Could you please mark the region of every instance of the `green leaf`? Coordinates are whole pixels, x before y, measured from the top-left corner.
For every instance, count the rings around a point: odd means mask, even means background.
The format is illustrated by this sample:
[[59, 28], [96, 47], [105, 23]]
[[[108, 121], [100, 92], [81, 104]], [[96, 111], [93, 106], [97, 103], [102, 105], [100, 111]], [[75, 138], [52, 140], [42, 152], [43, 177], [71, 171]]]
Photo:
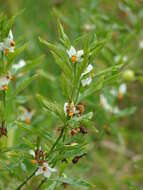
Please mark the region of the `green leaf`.
[[75, 117], [75, 116], [71, 119], [69, 121], [69, 125], [71, 123], [72, 124], [79, 123], [79, 122], [91, 120], [93, 116], [93, 113], [91, 112], [88, 113], [83, 115], [79, 117]]
[[63, 109], [57, 102], [53, 102], [49, 101], [42, 96], [38, 94], [37, 93], [37, 97], [42, 106], [43, 106], [51, 112], [53, 113], [58, 117], [64, 122], [65, 122], [65, 118]]
[[7, 71], [9, 69], [11, 65], [14, 60], [15, 59], [16, 59], [18, 55], [22, 53], [28, 46], [28, 43], [25, 43], [24, 45], [16, 49], [14, 53], [10, 53], [8, 56], [8, 60]]
[[72, 185], [78, 188], [79, 187], [80, 188], [84, 187], [82, 188], [90, 188], [90, 190], [91, 190], [92, 187], [93, 189], [93, 185], [84, 180], [82, 180], [75, 178], [71, 179], [73, 178], [63, 177], [61, 177], [58, 181]]
[[55, 45], [48, 42], [40, 37], [39, 36], [39, 41], [47, 46], [50, 50], [54, 52], [59, 56], [62, 58], [65, 58], [65, 53], [61, 48], [60, 49], [58, 45]]
[[79, 95], [78, 102], [80, 102], [84, 99], [98, 91], [102, 89], [104, 81], [104, 76], [102, 76], [98, 79], [93, 79], [96, 80], [92, 82], [89, 88]]
[[66, 62], [61, 59], [60, 56], [59, 56], [55, 53], [52, 51], [51, 51], [54, 58], [57, 64], [58, 66], [59, 64], [59, 66], [65, 74], [66, 75], [70, 78], [73, 77], [71, 75], [71, 71], [68, 66]]
[[54, 181], [49, 187], [44, 190], [54, 190], [55, 189], [57, 185], [57, 181]]
[[17, 95], [28, 86], [31, 82], [35, 80], [38, 76], [36, 73], [35, 75], [23, 81], [19, 84], [11, 98], [15, 97]]
[[70, 41], [68, 37], [65, 33], [63, 27], [58, 19], [58, 31], [60, 40], [67, 49], [71, 46], [71, 45]]
[[[39, 57], [32, 60], [26, 61], [26, 65], [22, 68], [22, 71], [27, 72], [31, 70], [37, 66], [41, 64], [45, 56], [43, 55], [39, 56]], [[21, 70], [21, 69], [20, 68], [20, 70]]]

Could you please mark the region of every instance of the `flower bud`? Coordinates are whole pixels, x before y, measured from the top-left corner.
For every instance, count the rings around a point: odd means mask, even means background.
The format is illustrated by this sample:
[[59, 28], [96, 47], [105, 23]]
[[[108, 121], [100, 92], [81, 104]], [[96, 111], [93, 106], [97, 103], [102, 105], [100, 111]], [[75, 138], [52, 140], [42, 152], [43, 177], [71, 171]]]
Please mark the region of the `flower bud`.
[[131, 82], [135, 80], [135, 75], [133, 70], [127, 69], [129, 70], [125, 70], [123, 73], [123, 79], [128, 82]]

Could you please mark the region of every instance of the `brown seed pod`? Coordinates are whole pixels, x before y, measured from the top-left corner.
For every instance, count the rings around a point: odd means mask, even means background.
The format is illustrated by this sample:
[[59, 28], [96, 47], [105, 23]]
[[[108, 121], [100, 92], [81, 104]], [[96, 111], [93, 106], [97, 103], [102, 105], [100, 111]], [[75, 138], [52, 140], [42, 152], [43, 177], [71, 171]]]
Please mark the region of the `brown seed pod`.
[[68, 184], [64, 182], [63, 184], [62, 184], [64, 188], [67, 188], [68, 186]]
[[7, 128], [5, 126], [5, 121], [2, 121], [2, 123], [0, 129], [0, 137], [3, 136], [7, 136]]
[[80, 129], [80, 133], [84, 134], [83, 135], [87, 134], [87, 129], [86, 131], [85, 127], [81, 126], [78, 128]]
[[78, 163], [79, 159], [86, 155], [86, 153], [83, 154], [79, 156], [75, 156], [72, 161], [73, 163], [74, 164]]
[[76, 110], [78, 110], [79, 115], [82, 115], [84, 113], [85, 109], [85, 107], [83, 103], [80, 103], [76, 105]]
[[76, 135], [78, 131], [74, 129], [71, 129], [71, 134], [72, 136]]
[[7, 129], [4, 127], [0, 127], [0, 137], [3, 136], [7, 136]]

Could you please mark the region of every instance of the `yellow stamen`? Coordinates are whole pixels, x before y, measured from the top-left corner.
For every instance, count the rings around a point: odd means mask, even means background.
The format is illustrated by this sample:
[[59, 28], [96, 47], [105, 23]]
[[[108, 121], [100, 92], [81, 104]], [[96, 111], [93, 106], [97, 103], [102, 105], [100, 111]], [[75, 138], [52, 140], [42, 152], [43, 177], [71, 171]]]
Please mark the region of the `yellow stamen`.
[[26, 118], [26, 121], [25, 119], [26, 124], [30, 124], [31, 122], [30, 118]]
[[34, 164], [36, 163], [36, 160], [31, 160], [31, 163]]
[[118, 96], [118, 99], [121, 100], [123, 99], [123, 93], [120, 92]]
[[71, 59], [72, 59], [72, 62], [76, 62], [77, 60], [77, 58], [74, 54]]
[[7, 47], [5, 50], [5, 55], [7, 56], [9, 52], [9, 49]]
[[69, 113], [69, 117], [72, 117], [73, 116], [73, 112], [71, 110]]
[[3, 88], [3, 91], [7, 91], [8, 90], [8, 86], [6, 85], [5, 85], [1, 88]]

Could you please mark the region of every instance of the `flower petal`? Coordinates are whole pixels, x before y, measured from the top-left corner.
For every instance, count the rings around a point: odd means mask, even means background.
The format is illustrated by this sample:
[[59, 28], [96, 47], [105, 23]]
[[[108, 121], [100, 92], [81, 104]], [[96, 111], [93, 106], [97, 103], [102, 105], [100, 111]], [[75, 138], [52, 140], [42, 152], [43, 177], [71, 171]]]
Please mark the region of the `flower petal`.
[[84, 51], [83, 50], [79, 50], [78, 52], [77, 50], [77, 57], [80, 58], [81, 58], [81, 57], [84, 53]]
[[70, 58], [74, 55], [76, 55], [76, 51], [74, 47], [72, 45], [68, 51], [67, 49], [67, 53]]
[[13, 37], [12, 30], [9, 31], [9, 36], [8, 36], [10, 40], [13, 40]]
[[36, 170], [35, 176], [37, 176], [43, 173], [43, 170], [41, 166], [40, 165], [37, 171]]
[[8, 84], [10, 80], [6, 77], [2, 77], [1, 79], [0, 77], [0, 89], [1, 91], [4, 85], [8, 85]]
[[67, 101], [64, 105], [64, 112], [66, 116], [67, 114], [67, 108], [68, 104]]
[[48, 170], [47, 171], [43, 173], [44, 177], [49, 178], [51, 176], [51, 172], [52, 171]]
[[126, 93], [127, 89], [127, 87], [125, 83], [124, 83], [120, 85], [119, 89], [119, 93], [123, 94], [124, 95]]
[[84, 87], [88, 85], [92, 82], [92, 78], [90, 77], [87, 78], [82, 80], [81, 81], [83, 87]]
[[81, 75], [81, 77], [87, 74], [93, 70], [93, 67], [90, 63], [87, 68], [85, 70]]

